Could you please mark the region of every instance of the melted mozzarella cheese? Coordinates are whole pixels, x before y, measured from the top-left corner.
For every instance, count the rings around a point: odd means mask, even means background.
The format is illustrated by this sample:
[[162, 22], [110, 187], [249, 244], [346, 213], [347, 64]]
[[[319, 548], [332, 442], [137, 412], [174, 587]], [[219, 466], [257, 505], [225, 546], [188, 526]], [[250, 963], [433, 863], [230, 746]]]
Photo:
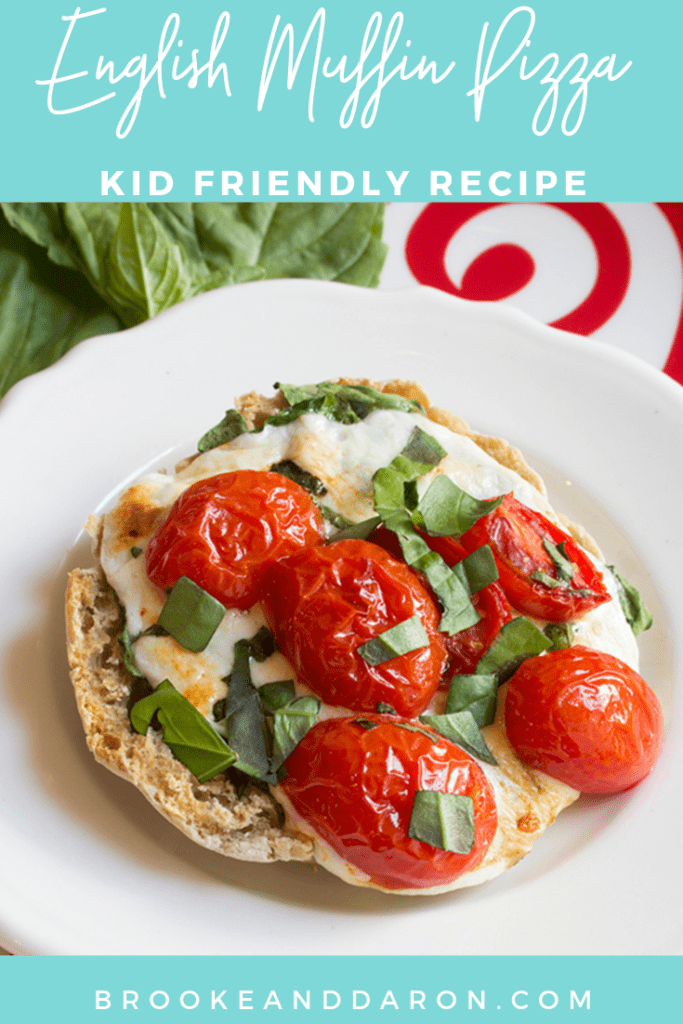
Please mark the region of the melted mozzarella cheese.
[[[377, 469], [388, 464], [402, 450], [416, 424], [437, 439], [448, 454], [434, 471], [418, 485], [423, 491], [436, 473], [444, 473], [475, 498], [489, 498], [512, 491], [520, 501], [558, 523], [557, 517], [542, 493], [512, 470], [502, 466], [467, 437], [415, 414], [379, 409], [358, 424], [337, 424], [317, 414], [308, 414], [287, 425], [241, 435], [228, 444], [195, 457], [174, 476], [156, 472], [141, 479], [121, 497], [115, 508], [105, 516], [101, 560], [106, 575], [124, 607], [129, 631], [133, 636], [156, 622], [166, 597], [147, 579], [144, 556], [133, 557], [131, 547], [144, 550], [166, 512], [183, 491], [198, 480], [239, 469], [268, 470], [275, 463], [289, 459], [320, 479], [327, 489], [325, 503], [350, 520], [358, 522], [373, 515], [372, 478]], [[200, 654], [191, 654], [169, 637], [143, 637], [134, 643], [137, 666], [154, 686], [166, 678], [211, 721], [213, 704], [227, 694], [224, 678], [232, 671], [234, 642], [252, 637], [265, 622], [259, 605], [247, 611], [228, 610], [207, 648]], [[575, 642], [615, 655], [637, 669], [637, 645], [617, 599], [616, 581], [606, 567], [594, 559], [614, 599], [588, 613], [577, 622]], [[285, 805], [289, 825], [314, 837], [317, 860], [327, 868], [353, 884], [369, 884], [364, 874], [337, 856], [293, 810], [277, 790], [274, 795]], [[507, 815], [513, 823], [519, 808], [508, 777], [498, 768], [478, 761], [496, 793], [499, 821]], [[262, 663], [252, 662], [251, 669], [255, 685], [296, 677], [284, 655], [276, 653]], [[484, 880], [500, 872], [496, 850], [504, 840], [500, 829], [492, 846], [492, 852], [467, 881], [461, 879], [445, 889]], [[322, 706], [321, 718], [351, 714], [347, 709]], [[438, 692], [429, 710], [434, 714], [443, 711], [444, 693]], [[298, 695], [310, 692], [295, 681]]]

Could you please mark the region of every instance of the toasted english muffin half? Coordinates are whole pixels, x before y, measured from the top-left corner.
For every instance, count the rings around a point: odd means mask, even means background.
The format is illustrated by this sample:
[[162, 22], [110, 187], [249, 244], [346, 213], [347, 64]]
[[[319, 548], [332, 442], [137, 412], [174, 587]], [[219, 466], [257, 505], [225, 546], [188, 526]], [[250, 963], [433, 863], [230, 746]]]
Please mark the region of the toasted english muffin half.
[[[355, 873], [352, 878], [336, 868], [322, 842], [306, 834], [265, 789], [247, 780], [236, 782], [229, 771], [202, 785], [174, 755], [159, 734], [150, 729], [144, 736], [132, 731], [128, 710], [139, 682], [125, 667], [117, 639], [124, 623], [121, 606], [101, 567], [74, 570], [69, 577], [66, 599], [67, 646], [71, 676], [88, 746], [99, 763], [136, 786], [164, 817], [194, 841], [211, 850], [236, 859], [255, 862], [290, 861], [316, 861], [355, 884], [370, 885]], [[504, 724], [505, 687], [500, 688], [496, 721], [482, 731], [486, 742], [498, 763], [493, 784], [499, 799], [497, 833], [481, 864], [447, 886], [401, 892], [428, 894], [472, 885], [492, 879], [521, 859], [561, 810], [578, 798], [577, 791], [521, 762], [507, 740]], [[430, 420], [467, 437], [501, 465], [514, 471], [545, 497], [545, 486], [517, 449], [501, 439], [473, 432], [461, 418], [433, 406], [418, 384], [396, 380], [385, 382], [344, 378], [339, 383], [360, 384], [421, 402]], [[261, 426], [266, 418], [288, 405], [281, 391], [269, 399], [252, 392], [235, 401], [250, 428]], [[583, 529], [565, 521], [565, 527], [587, 549], [600, 558], [599, 549]], [[93, 516], [89, 522], [95, 556], [99, 557], [103, 522]], [[195, 455], [179, 464], [187, 467]]]

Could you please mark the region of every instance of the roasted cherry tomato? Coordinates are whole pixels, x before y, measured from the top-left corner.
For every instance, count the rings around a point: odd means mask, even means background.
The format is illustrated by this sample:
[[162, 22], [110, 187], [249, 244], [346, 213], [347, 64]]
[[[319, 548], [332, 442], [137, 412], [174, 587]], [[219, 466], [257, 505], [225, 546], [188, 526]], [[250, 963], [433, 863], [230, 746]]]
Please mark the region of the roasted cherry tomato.
[[[447, 683], [453, 674], [469, 674], [473, 672], [477, 663], [486, 652], [502, 627], [513, 618], [510, 605], [501, 587], [494, 582], [472, 596], [472, 604], [481, 618], [476, 624], [454, 635], [442, 634], [449, 656]], [[419, 531], [429, 546], [439, 554], [450, 567], [466, 558], [469, 552], [453, 537], [435, 537]], [[403, 558], [397, 535], [383, 526], [374, 530], [370, 539], [399, 558]], [[422, 577], [427, 587], [426, 578]]]
[[506, 728], [510, 743], [523, 761], [583, 792], [602, 793], [618, 792], [630, 788], [651, 772], [660, 749], [662, 726], [661, 710], [657, 697], [638, 674], [618, 658], [577, 645], [526, 660], [510, 680], [506, 701]]
[[[564, 622], [582, 615], [601, 604], [611, 599], [599, 572], [586, 554], [571, 537], [552, 523], [544, 516], [519, 502], [511, 495], [506, 495], [500, 506], [482, 518], [460, 539], [469, 553], [487, 543], [491, 545], [499, 572], [499, 582], [512, 605], [521, 612], [547, 621]], [[558, 577], [555, 563], [543, 544], [544, 538], [556, 546], [563, 544], [566, 557], [574, 566], [574, 574], [569, 586], [548, 584], [533, 577], [538, 572], [554, 580]]]
[[[436, 690], [448, 656], [438, 628], [440, 616], [432, 598], [413, 572], [375, 545], [362, 540], [347, 540], [307, 549], [289, 557], [270, 563], [264, 577], [262, 603], [266, 618], [280, 649], [294, 667], [299, 680], [327, 703], [355, 710], [374, 711], [378, 702], [388, 703], [400, 714], [412, 717], [424, 710]], [[362, 644], [417, 614], [429, 636], [429, 645], [371, 667], [356, 650]]]
[[[287, 774], [280, 786], [298, 814], [343, 859], [369, 876], [374, 883], [391, 890], [428, 888], [448, 884], [481, 862], [496, 832], [497, 816], [494, 795], [483, 771], [468, 754], [432, 730], [417, 731], [411, 722], [406, 729], [394, 716], [374, 714], [357, 721], [352, 718], [328, 719], [312, 727], [285, 762]], [[446, 851], [407, 836], [416, 790], [432, 790], [472, 797], [476, 838], [470, 853], [461, 854]]]
[[227, 607], [246, 609], [258, 602], [263, 565], [269, 559], [282, 557], [307, 546], [322, 543], [324, 532], [322, 517], [310, 496], [302, 487], [277, 473], [243, 470], [222, 474], [198, 481], [181, 494], [152, 538], [146, 553], [146, 566], [149, 579], [163, 590], [172, 587], [181, 576], [186, 575]]

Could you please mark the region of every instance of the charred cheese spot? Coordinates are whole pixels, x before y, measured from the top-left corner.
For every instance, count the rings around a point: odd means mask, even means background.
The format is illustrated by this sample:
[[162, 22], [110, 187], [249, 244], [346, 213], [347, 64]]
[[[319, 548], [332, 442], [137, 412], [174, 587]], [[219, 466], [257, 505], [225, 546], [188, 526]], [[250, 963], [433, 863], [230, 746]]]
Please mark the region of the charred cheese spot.
[[131, 547], [135, 542], [150, 537], [160, 524], [166, 513], [166, 508], [156, 503], [150, 496], [148, 485], [142, 482], [135, 485], [124, 494], [117, 505], [108, 516], [108, 523], [111, 533], [108, 539], [108, 546], [111, 553], [118, 553]]

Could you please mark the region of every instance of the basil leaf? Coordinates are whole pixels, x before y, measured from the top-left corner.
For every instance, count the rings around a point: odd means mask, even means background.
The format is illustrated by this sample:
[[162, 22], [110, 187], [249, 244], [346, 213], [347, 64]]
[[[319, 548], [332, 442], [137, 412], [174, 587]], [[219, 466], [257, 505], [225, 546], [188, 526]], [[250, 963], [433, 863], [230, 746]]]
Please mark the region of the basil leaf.
[[248, 431], [246, 421], [240, 412], [235, 409], [228, 409], [221, 421], [215, 426], [206, 432], [200, 439], [197, 446], [198, 451], [202, 453], [230, 442], [236, 437]]
[[127, 626], [124, 626], [117, 638], [121, 657], [127, 671], [136, 677], [143, 678], [143, 674], [138, 668], [136, 663], [132, 645], [137, 638], [132, 636]]
[[428, 791], [416, 791], [408, 831], [410, 837], [426, 843], [434, 847], [461, 854], [467, 854], [473, 849], [475, 837], [474, 824], [474, 811], [472, 799], [466, 796]]
[[153, 693], [139, 701], [132, 707], [130, 715], [132, 725], [136, 732], [144, 735], [156, 714], [163, 731], [164, 741], [178, 758], [195, 776], [200, 783], [204, 783], [225, 770], [236, 761], [236, 755], [192, 704], [172, 686], [168, 680], [163, 680]]
[[312, 495], [318, 497], [322, 497], [327, 493], [327, 489], [320, 479], [300, 467], [293, 460], [284, 460], [271, 466], [270, 471], [284, 476], [301, 486]]
[[402, 458], [414, 464], [435, 467], [447, 454], [445, 450], [435, 438], [423, 431], [420, 427], [416, 426], [413, 430], [406, 444], [400, 454]]
[[[308, 411], [321, 412], [329, 418], [342, 422], [350, 423], [362, 420], [375, 410], [382, 409], [424, 413], [424, 409], [418, 402], [394, 394], [381, 392], [364, 385], [349, 385], [326, 381], [316, 384], [295, 386], [276, 382], [275, 387], [280, 389], [289, 403], [291, 409], [296, 409], [299, 416]], [[271, 421], [281, 414], [275, 414]]]
[[227, 698], [222, 698], [214, 703], [212, 709], [212, 714], [215, 721], [220, 722], [226, 718], [227, 708]]
[[556, 623], [548, 622], [542, 631], [551, 642], [552, 646], [548, 649], [554, 651], [571, 647], [573, 642], [574, 632], [573, 626], [570, 622], [562, 623]]
[[575, 566], [567, 556], [565, 550], [565, 540], [558, 545], [556, 545], [547, 538], [543, 538], [543, 545], [546, 551], [550, 556], [555, 566], [557, 579], [571, 585], [574, 576]]
[[467, 588], [470, 594], [475, 594], [499, 578], [499, 575], [492, 550], [488, 544], [477, 549], [460, 562], [453, 566], [452, 570]]
[[268, 782], [275, 781], [270, 769], [270, 739], [258, 690], [253, 684], [249, 667], [250, 649], [248, 640], [241, 640], [234, 644], [234, 659], [232, 671], [224, 680], [228, 686], [226, 702], [226, 732], [228, 743], [237, 755], [237, 767], [242, 771]]
[[548, 650], [552, 645], [552, 641], [531, 622], [523, 616], [519, 616], [504, 625], [494, 640], [490, 648], [477, 664], [475, 674], [495, 674], [500, 684], [511, 677], [524, 660]]
[[374, 666], [382, 664], [399, 656], [429, 645], [429, 636], [420, 618], [417, 614], [392, 627], [358, 647], [357, 652], [369, 665]]
[[54, 363], [61, 355], [83, 338], [119, 330], [122, 319], [127, 326], [137, 323], [180, 300], [218, 286], [265, 278], [310, 277], [376, 287], [387, 249], [381, 240], [384, 206], [378, 203], [100, 203], [3, 203], [3, 230], [8, 236], [9, 259], [5, 266], [3, 237], [0, 241], [0, 395], [20, 378]]
[[447, 698], [445, 710], [447, 714], [469, 711], [480, 728], [492, 723], [495, 717], [498, 680], [496, 674], [475, 674], [471, 675], [457, 675], [452, 678]]
[[351, 724], [357, 725], [367, 731], [374, 729], [379, 723], [373, 721], [368, 719], [362, 718], [353, 719]]
[[0, 398], [17, 381], [51, 365], [80, 341], [94, 335], [116, 332], [122, 327], [119, 320], [79, 273], [54, 264], [46, 255], [45, 250], [11, 228], [0, 213]]
[[267, 683], [257, 688], [259, 697], [263, 710], [266, 715], [273, 715], [275, 711], [292, 701], [295, 696], [295, 686], [293, 680], [284, 680]]
[[[339, 540], [354, 539], [361, 539], [366, 540], [371, 534], [382, 522], [381, 517], [377, 516], [364, 520], [359, 523], [349, 525], [341, 529], [329, 539], [328, 544]], [[324, 506], [319, 506], [321, 512], [324, 512]]]
[[278, 650], [274, 636], [266, 626], [262, 626], [254, 636], [248, 640], [244, 641], [247, 645], [250, 656], [257, 662], [262, 663]]
[[478, 725], [472, 713], [468, 710], [434, 716], [421, 715], [419, 720], [434, 729], [443, 736], [466, 751], [474, 757], [493, 765], [498, 764], [486, 744], [482, 736]]
[[635, 636], [651, 628], [653, 621], [652, 615], [647, 608], [638, 590], [616, 571], [615, 566], [607, 566], [615, 577], [618, 587], [618, 595], [621, 607], [627, 620]]
[[132, 557], [137, 559], [142, 553], [142, 548], [136, 546], [130, 547], [130, 553]]
[[399, 721], [395, 723], [396, 727], [412, 732], [421, 734], [427, 738], [433, 743], [437, 743], [435, 736], [429, 731], [409, 722], [403, 721]]
[[157, 626], [168, 632], [181, 646], [195, 653], [203, 651], [210, 641], [224, 617], [225, 609], [222, 604], [186, 576], [181, 576], [173, 587], [159, 616]]
[[504, 496], [488, 500], [480, 500], [471, 496], [443, 474], [439, 474], [431, 482], [413, 515], [413, 523], [434, 536], [450, 536], [463, 534], [481, 518], [499, 506]]
[[376, 712], [382, 714], [386, 714], [397, 715], [397, 710], [388, 704], [383, 702], [378, 702], [376, 706]]
[[273, 717], [273, 750], [271, 768], [273, 772], [277, 771], [283, 764], [286, 759], [315, 723], [321, 704], [319, 700], [312, 696], [303, 696], [294, 700], [275, 711]]
[[441, 602], [444, 609], [438, 630], [453, 635], [479, 622], [479, 617], [471, 602], [468, 589], [437, 553], [431, 550], [423, 538], [418, 535], [411, 523], [409, 513], [404, 510], [394, 513], [385, 519], [385, 525], [397, 535], [405, 561], [412, 568], [423, 573]]

